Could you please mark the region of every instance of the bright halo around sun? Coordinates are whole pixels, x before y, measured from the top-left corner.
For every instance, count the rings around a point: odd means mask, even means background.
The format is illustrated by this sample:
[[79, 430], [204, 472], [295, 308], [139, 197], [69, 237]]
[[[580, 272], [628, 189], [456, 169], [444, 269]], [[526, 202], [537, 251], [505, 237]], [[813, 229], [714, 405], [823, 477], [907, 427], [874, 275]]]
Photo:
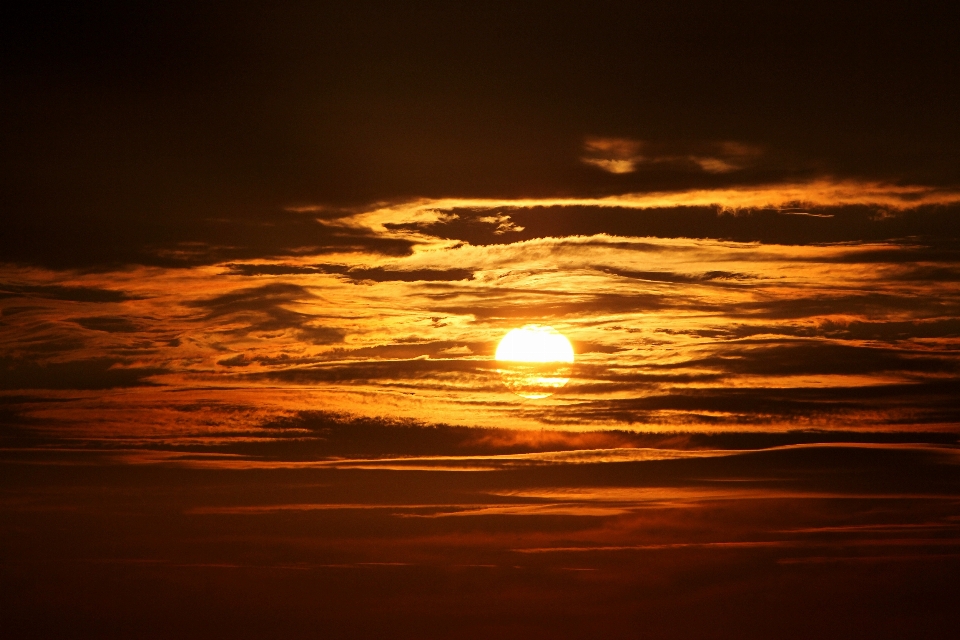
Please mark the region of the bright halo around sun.
[[495, 357], [500, 365], [499, 371], [506, 386], [519, 396], [531, 399], [541, 399], [553, 394], [568, 382], [574, 360], [574, 351], [568, 339], [553, 328], [545, 325], [531, 324], [507, 333], [498, 345]]

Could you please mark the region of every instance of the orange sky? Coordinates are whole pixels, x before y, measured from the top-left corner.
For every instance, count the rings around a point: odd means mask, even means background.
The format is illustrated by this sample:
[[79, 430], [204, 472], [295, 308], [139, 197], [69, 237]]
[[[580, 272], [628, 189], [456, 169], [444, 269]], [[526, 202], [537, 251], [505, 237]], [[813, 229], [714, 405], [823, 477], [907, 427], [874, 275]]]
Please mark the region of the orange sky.
[[[951, 429], [960, 295], [952, 264], [910, 240], [796, 244], [584, 233], [526, 238], [519, 220], [549, 227], [552, 218], [575, 205], [581, 218], [614, 206], [619, 219], [681, 217], [695, 205], [713, 204], [715, 217], [757, 224], [772, 216], [815, 227], [849, 217], [852, 205], [885, 212], [867, 225], [919, 217], [928, 207], [948, 205], [955, 196], [921, 189], [821, 182], [776, 188], [668, 194], [603, 201], [417, 201], [348, 214], [324, 225], [360, 228], [368, 238], [401, 239], [412, 244], [407, 255], [389, 256], [359, 249], [315, 255], [305, 246], [303, 255], [183, 268], [133, 267], [108, 273], [61, 272], [7, 266], [2, 337], [8, 370], [7, 394], [35, 388], [45, 396], [75, 398], [70, 404], [33, 406], [27, 413], [53, 419], [89, 411], [98, 430], [138, 415], [143, 429], [175, 438], [181, 422], [167, 416], [171, 394], [213, 402], [256, 406], [258, 417], [308, 409], [483, 426], [530, 428], [708, 430], [717, 429]], [[491, 357], [497, 342], [509, 329], [529, 323], [548, 323], [574, 341], [577, 363], [571, 382], [556, 397], [534, 402], [515, 397], [501, 384]], [[902, 194], [916, 194], [921, 204], [907, 206]], [[218, 427], [194, 426], [215, 436]], [[791, 211], [769, 211], [791, 203]]]

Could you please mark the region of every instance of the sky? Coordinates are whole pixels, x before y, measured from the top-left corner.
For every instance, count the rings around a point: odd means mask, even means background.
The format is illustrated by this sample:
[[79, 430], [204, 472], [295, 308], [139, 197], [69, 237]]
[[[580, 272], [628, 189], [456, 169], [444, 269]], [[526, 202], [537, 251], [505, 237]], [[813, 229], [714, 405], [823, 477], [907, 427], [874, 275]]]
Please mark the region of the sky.
[[[901, 3], [475, 3], [171, 3], [4, 7], [0, 117], [0, 573], [7, 592], [0, 620], [17, 637], [316, 637], [567, 637], [660, 638], [955, 637], [960, 540], [960, 87], [956, 9]], [[545, 399], [523, 398], [506, 385], [494, 352], [507, 331], [529, 324], [550, 325], [569, 339], [576, 355], [565, 386]]]

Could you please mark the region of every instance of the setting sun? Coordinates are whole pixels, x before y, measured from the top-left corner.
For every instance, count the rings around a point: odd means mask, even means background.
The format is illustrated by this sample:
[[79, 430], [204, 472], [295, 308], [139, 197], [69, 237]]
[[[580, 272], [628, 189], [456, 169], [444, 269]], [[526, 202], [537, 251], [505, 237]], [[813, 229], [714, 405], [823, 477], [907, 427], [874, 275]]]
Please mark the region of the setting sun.
[[574, 351], [568, 339], [550, 326], [531, 324], [520, 328], [511, 330], [500, 342], [496, 351], [496, 360], [503, 361], [538, 363], [560, 362], [573, 363], [574, 359]]
[[568, 382], [571, 366], [574, 361], [574, 351], [569, 340], [550, 326], [531, 324], [507, 333], [498, 345], [495, 356], [496, 360], [501, 363], [500, 372], [507, 387], [522, 397], [530, 399], [541, 399], [551, 395]]

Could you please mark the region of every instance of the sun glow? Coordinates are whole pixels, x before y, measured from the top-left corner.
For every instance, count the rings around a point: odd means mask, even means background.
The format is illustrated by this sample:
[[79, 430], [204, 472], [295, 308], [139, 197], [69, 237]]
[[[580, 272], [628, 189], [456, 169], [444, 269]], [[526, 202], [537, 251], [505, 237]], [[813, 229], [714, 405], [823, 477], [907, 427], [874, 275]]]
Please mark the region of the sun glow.
[[574, 351], [568, 339], [550, 326], [531, 324], [508, 332], [498, 345], [495, 356], [497, 361], [505, 361], [535, 363], [561, 362], [574, 363]]
[[506, 386], [519, 396], [531, 399], [538, 399], [550, 396], [569, 381], [569, 376], [574, 358], [574, 351], [568, 339], [550, 326], [531, 324], [508, 332], [501, 341], [496, 351], [495, 358], [501, 365], [500, 372]]

